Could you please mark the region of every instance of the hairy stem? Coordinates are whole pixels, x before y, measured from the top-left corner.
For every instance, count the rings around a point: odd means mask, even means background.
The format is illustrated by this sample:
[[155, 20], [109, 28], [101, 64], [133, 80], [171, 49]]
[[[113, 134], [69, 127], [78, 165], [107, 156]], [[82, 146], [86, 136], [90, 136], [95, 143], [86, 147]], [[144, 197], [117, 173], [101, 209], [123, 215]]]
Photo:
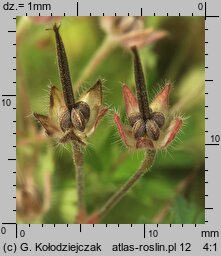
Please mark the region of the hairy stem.
[[132, 188], [137, 181], [148, 171], [149, 171], [154, 162], [156, 151], [152, 150], [148, 150], [145, 152], [145, 156], [144, 159], [139, 168], [129, 180], [112, 196], [105, 204], [101, 209], [97, 211], [97, 218], [100, 219], [104, 217], [123, 197], [128, 191], [128, 190]]
[[91, 59], [88, 63], [84, 69], [75, 85], [75, 90], [78, 90], [82, 83], [84, 81], [95, 71], [97, 67], [108, 55], [113, 49], [116, 45], [110, 38], [106, 37], [99, 48], [98, 49], [94, 54]]
[[140, 59], [138, 52], [136, 47], [132, 47], [131, 49], [134, 55], [134, 69], [136, 86], [137, 96], [139, 108], [140, 114], [141, 112], [142, 118], [145, 122], [146, 121], [150, 118], [150, 112], [148, 98], [146, 89], [145, 80], [144, 76]]
[[77, 194], [77, 201], [78, 213], [84, 211], [84, 181], [83, 162], [83, 154], [81, 150], [81, 146], [76, 142], [74, 140], [72, 146], [73, 144], [72, 150], [73, 148], [73, 160], [75, 167], [76, 180]]

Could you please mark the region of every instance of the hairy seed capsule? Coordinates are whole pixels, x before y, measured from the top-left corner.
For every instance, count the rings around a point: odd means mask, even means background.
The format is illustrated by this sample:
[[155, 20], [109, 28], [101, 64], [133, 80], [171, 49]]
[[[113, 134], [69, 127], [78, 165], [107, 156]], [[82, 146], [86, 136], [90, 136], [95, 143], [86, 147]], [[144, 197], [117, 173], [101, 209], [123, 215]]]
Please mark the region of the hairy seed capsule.
[[163, 113], [159, 112], [153, 112], [151, 115], [151, 120], [155, 121], [159, 128], [160, 128], [164, 125], [165, 121], [165, 117], [164, 117]]
[[139, 56], [137, 48], [135, 46], [130, 49], [132, 50], [134, 57], [134, 70], [136, 86], [137, 100], [138, 100], [139, 112], [141, 113], [142, 119], [146, 122], [149, 118], [150, 120], [150, 109], [148, 101], [148, 97], [146, 89], [144, 74], [142, 67], [141, 61]]
[[90, 117], [90, 108], [89, 106], [86, 102], [80, 101], [76, 103], [74, 107], [76, 110], [80, 111], [84, 118], [86, 123], [87, 123]]
[[72, 123], [75, 128], [76, 129], [82, 132], [86, 129], [85, 128], [86, 125], [84, 116], [80, 110], [78, 109], [73, 108], [71, 112], [71, 119]]
[[142, 119], [140, 119], [134, 124], [133, 129], [135, 139], [139, 140], [140, 138], [144, 137], [146, 133], [145, 128], [145, 124]]
[[61, 115], [59, 119], [60, 126], [63, 132], [67, 131], [67, 130], [73, 126], [71, 121], [71, 117], [69, 111], [70, 110], [65, 110], [67, 111], [64, 111]]
[[129, 117], [128, 115], [128, 120], [130, 125], [131, 125], [132, 128], [136, 122], [141, 119], [141, 114], [139, 113], [132, 113], [132, 115], [131, 113]]
[[69, 68], [68, 61], [64, 45], [63, 41], [60, 35], [59, 30], [60, 27], [55, 24], [54, 24], [53, 28], [55, 35], [56, 43], [57, 57], [59, 72], [60, 77], [62, 86], [64, 99], [66, 107], [68, 108], [70, 112], [73, 107], [75, 102], [74, 99], [74, 95], [72, 87], [72, 83]]
[[156, 122], [152, 120], [147, 120], [146, 125], [146, 131], [147, 135], [150, 139], [155, 141], [159, 139], [160, 134], [160, 130]]

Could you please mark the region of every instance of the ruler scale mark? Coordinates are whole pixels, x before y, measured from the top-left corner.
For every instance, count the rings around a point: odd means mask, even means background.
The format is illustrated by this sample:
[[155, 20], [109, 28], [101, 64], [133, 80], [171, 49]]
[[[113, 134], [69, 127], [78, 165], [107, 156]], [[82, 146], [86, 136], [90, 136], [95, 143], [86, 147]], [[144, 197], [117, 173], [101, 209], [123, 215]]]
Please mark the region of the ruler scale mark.
[[2, 222], [2, 225], [16, 225], [16, 223], [14, 222]]
[[16, 222], [16, 240], [18, 237], [18, 224]]
[[221, 16], [216, 15], [218, 16], [213, 15], [215, 16], [208, 15], [210, 16], [207, 16], [207, 18], [219, 18]]

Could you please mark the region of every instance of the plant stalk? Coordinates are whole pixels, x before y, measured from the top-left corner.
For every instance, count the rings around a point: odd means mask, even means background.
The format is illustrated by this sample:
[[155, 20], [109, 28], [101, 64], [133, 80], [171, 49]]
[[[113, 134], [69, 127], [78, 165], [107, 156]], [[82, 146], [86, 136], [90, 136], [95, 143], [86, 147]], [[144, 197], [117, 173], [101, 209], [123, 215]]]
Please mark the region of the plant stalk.
[[77, 142], [73, 141], [72, 147], [73, 151], [73, 160], [75, 167], [76, 182], [77, 194], [77, 203], [78, 213], [83, 212], [85, 207], [84, 202], [84, 181], [83, 162], [83, 154], [81, 150], [81, 146]]
[[106, 37], [98, 49], [94, 54], [91, 59], [86, 66], [82, 72], [77, 82], [75, 83], [74, 90], [77, 91], [80, 87], [82, 83], [83, 82], [89, 77], [90, 77], [92, 73], [96, 70], [97, 66], [106, 58], [111, 51], [115, 48], [116, 44], [115, 42], [108, 37]]
[[148, 172], [153, 164], [155, 159], [156, 151], [154, 150], [146, 150], [144, 159], [139, 168], [129, 180], [112, 196], [105, 204], [101, 209], [97, 211], [97, 219], [101, 219], [114, 207], [135, 184], [144, 174]]

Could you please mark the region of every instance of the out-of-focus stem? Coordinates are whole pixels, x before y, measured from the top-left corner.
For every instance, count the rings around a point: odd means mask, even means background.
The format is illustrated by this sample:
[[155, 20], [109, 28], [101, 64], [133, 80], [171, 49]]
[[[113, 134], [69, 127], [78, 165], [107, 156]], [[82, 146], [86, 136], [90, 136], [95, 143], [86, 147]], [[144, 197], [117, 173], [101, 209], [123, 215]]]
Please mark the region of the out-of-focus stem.
[[128, 191], [128, 190], [132, 188], [137, 181], [148, 171], [149, 171], [154, 162], [156, 153], [156, 151], [152, 150], [148, 150], [145, 152], [145, 156], [144, 159], [139, 168], [129, 180], [112, 196], [105, 204], [101, 209], [96, 212], [96, 215], [98, 220], [104, 217], [123, 197]]
[[44, 197], [43, 206], [43, 213], [45, 213], [49, 210], [51, 203], [51, 170], [47, 170], [44, 175], [44, 195], [43, 199]]
[[75, 84], [74, 86], [74, 90], [77, 91], [83, 82], [95, 71], [97, 67], [108, 55], [116, 46], [116, 43], [108, 37], [106, 37], [99, 48], [98, 49], [94, 54], [91, 59], [86, 66], [82, 72], [78, 80]]
[[196, 174], [196, 171], [193, 172], [195, 173], [192, 173], [189, 175], [184, 179], [179, 182], [175, 189], [175, 191], [174, 195], [170, 199], [166, 201], [163, 207], [153, 218], [153, 222], [158, 224], [162, 223], [162, 222], [168, 213], [171, 208], [174, 199], [177, 195], [181, 194], [189, 187], [193, 180]]
[[19, 19], [19, 23], [17, 20], [16, 33], [16, 46], [18, 47], [20, 44], [20, 39], [21, 39], [23, 34], [29, 29], [31, 23], [30, 22], [30, 21], [27, 16], [23, 16]]
[[84, 181], [83, 162], [83, 154], [81, 148], [81, 147], [78, 142], [73, 141], [73, 160], [75, 167], [76, 182], [77, 192], [77, 200], [78, 214], [83, 213], [85, 208], [84, 203]]
[[18, 102], [20, 105], [21, 112], [23, 123], [23, 127], [20, 128], [23, 130], [28, 128], [26, 127], [29, 127], [28, 131], [34, 132], [35, 128], [32, 118], [27, 118], [32, 112], [26, 85], [25, 77], [22, 66], [21, 62], [20, 53], [20, 46], [22, 43], [23, 38], [23, 34], [27, 31], [30, 25], [30, 22], [26, 16], [22, 16], [19, 21], [17, 25], [16, 32], [16, 73], [17, 71], [16, 77], [17, 89], [21, 100]]

